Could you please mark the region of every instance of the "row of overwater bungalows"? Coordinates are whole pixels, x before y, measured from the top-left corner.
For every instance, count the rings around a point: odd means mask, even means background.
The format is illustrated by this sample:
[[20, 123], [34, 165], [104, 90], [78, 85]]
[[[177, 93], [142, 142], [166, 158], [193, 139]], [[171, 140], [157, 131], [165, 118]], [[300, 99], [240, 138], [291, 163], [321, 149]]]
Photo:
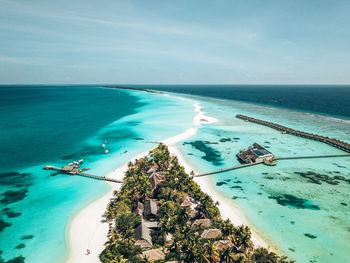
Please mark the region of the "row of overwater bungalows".
[[251, 122], [270, 127], [271, 128], [275, 129], [284, 133], [293, 135], [313, 140], [322, 142], [337, 148], [346, 152], [350, 153], [350, 144], [343, 141], [327, 137], [301, 131], [292, 129], [278, 124], [258, 119], [243, 115], [239, 114], [236, 117], [243, 120]]

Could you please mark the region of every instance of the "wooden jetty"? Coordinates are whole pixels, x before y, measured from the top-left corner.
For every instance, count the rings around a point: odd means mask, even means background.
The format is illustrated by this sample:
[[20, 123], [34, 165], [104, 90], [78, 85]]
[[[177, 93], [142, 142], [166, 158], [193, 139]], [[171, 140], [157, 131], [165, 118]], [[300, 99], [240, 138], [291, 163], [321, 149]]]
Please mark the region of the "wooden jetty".
[[238, 114], [236, 117], [243, 120], [251, 122], [269, 127], [277, 130], [282, 132], [283, 133], [301, 137], [312, 140], [322, 142], [339, 149], [344, 151], [350, 153], [350, 144], [343, 141], [327, 137], [301, 131], [292, 129], [288, 127], [280, 125], [279, 124], [266, 121], [250, 117], [244, 115]]
[[[301, 156], [281, 157], [275, 157], [274, 160], [284, 160], [303, 159], [322, 158], [326, 158], [345, 157], [350, 157], [350, 154], [345, 154], [341, 155], [335, 155], [315, 156]], [[264, 162], [259, 162], [261, 163], [250, 163], [238, 165], [233, 167], [212, 172], [195, 175], [193, 176], [196, 177], [200, 177], [215, 174], [221, 173], [229, 171], [247, 167], [260, 164], [264, 164]]]
[[61, 168], [49, 165], [45, 165], [47, 166], [43, 167], [44, 170], [51, 170], [66, 174], [77, 175], [86, 177], [99, 180], [107, 181], [115, 183], [123, 183], [123, 181], [119, 180], [117, 180], [103, 176], [98, 176], [90, 174], [84, 173], [83, 170], [85, 169], [80, 170], [79, 167], [80, 166], [72, 165], [65, 166]]

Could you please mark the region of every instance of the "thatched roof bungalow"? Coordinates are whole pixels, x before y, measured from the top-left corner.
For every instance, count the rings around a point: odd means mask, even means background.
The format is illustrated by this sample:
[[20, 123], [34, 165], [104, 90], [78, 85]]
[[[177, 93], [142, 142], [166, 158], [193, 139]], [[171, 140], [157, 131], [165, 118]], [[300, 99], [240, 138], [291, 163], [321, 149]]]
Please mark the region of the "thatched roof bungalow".
[[213, 224], [212, 223], [210, 219], [199, 219], [195, 220], [192, 224], [192, 226], [198, 226], [200, 225], [204, 227], [209, 227]]
[[228, 248], [233, 247], [233, 243], [229, 240], [217, 240], [219, 241], [215, 241], [214, 244], [219, 251], [226, 250]]
[[135, 229], [134, 234], [136, 240], [135, 245], [139, 245], [142, 248], [149, 248], [153, 246], [152, 239], [150, 233], [151, 232], [149, 228], [145, 225], [144, 220], [142, 220], [141, 224]]
[[148, 260], [154, 262], [152, 261], [164, 260], [165, 258], [165, 254], [162, 249], [163, 248], [159, 248], [155, 249], [149, 250], [143, 252], [142, 255], [142, 256], [147, 258]]
[[145, 201], [144, 206], [144, 215], [145, 217], [152, 216], [156, 216], [157, 214], [158, 208], [157, 203], [150, 199], [149, 199]]
[[218, 229], [207, 229], [206, 231], [205, 229], [201, 235], [201, 238], [206, 239], [212, 239], [216, 238], [220, 236], [222, 236], [222, 232]]

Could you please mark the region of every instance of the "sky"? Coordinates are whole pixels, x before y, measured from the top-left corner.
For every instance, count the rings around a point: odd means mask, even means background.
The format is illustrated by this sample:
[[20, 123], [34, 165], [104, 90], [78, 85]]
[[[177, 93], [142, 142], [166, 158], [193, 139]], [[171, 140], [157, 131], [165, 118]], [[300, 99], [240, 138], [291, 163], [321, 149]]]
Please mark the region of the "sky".
[[0, 84], [350, 84], [350, 1], [334, 0], [149, 0], [99, 0], [94, 1], [88, 0], [61, 1], [47, 0], [0, 0]]

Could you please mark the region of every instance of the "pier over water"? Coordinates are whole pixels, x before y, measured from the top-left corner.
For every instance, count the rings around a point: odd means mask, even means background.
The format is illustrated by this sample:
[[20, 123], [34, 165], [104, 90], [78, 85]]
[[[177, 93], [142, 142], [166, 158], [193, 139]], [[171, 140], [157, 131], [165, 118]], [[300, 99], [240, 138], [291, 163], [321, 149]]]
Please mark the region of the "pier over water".
[[73, 175], [77, 175], [94, 179], [106, 181], [116, 183], [123, 183], [123, 181], [110, 178], [103, 176], [98, 176], [90, 174], [84, 173], [83, 170], [76, 169], [76, 167], [74, 166], [65, 166], [61, 168], [49, 165], [45, 165], [47, 166], [43, 167], [44, 170], [52, 170], [61, 173]]
[[350, 144], [343, 141], [327, 137], [301, 131], [292, 129], [288, 127], [280, 125], [276, 123], [266, 121], [239, 114], [236, 117], [243, 120], [251, 122], [269, 127], [282, 132], [283, 133], [292, 135], [312, 140], [322, 142], [339, 149], [344, 151], [348, 153], [350, 153]]

